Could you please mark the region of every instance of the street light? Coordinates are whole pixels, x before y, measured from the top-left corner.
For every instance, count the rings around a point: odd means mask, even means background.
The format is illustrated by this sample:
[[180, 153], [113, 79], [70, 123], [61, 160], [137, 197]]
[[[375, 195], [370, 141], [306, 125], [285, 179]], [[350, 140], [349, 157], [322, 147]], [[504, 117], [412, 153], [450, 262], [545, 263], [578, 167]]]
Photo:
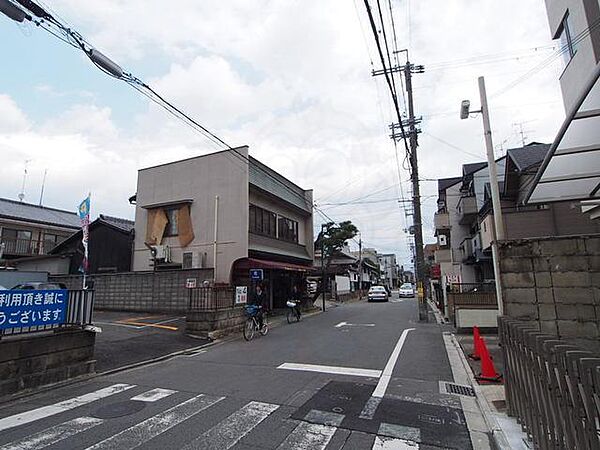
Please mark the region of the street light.
[[470, 100], [462, 100], [460, 118], [464, 119], [468, 118], [470, 113], [481, 113], [482, 115], [490, 180], [490, 186], [492, 197], [492, 208], [494, 219], [494, 227], [492, 227], [492, 252], [498, 309], [499, 315], [503, 315], [503, 308], [498, 249], [498, 240], [503, 240], [505, 235], [504, 230], [498, 185], [497, 167], [496, 168], [490, 123], [484, 77], [480, 76], [478, 80], [480, 95], [481, 109], [476, 111], [470, 111]]

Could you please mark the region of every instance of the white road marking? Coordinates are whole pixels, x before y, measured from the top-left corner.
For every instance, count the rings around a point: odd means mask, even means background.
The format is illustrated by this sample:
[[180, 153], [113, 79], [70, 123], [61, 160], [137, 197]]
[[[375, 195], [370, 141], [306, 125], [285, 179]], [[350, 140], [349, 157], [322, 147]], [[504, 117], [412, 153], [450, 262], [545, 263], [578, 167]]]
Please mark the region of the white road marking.
[[381, 398], [371, 396], [368, 400], [360, 413], [359, 418], [368, 420], [372, 420], [377, 409], [381, 401]]
[[380, 379], [372, 395], [374, 397], [383, 397], [388, 385], [391, 378], [392, 373], [402, 348], [405, 342], [407, 336], [410, 331], [414, 330], [414, 328], [404, 329], [384, 369]]
[[131, 400], [146, 402], [154, 402], [171, 395], [178, 391], [167, 389], [157, 388], [152, 390], [151, 390], [138, 395], [131, 398]]
[[376, 436], [375, 441], [373, 445], [372, 450], [414, 450], [419, 448], [419, 444], [415, 442], [401, 439], [392, 438]]
[[247, 404], [196, 439], [184, 447], [185, 450], [200, 449], [204, 449], [225, 450], [231, 448], [260, 423], [272, 413], [280, 407], [277, 405], [253, 401]]
[[344, 375], [359, 376], [364, 377], [379, 378], [382, 373], [380, 370], [356, 368], [330, 366], [306, 364], [284, 363], [277, 367], [277, 369], [281, 369], [316, 372]]
[[278, 448], [282, 450], [324, 450], [338, 428], [335, 427], [324, 425], [313, 424], [305, 422], [301, 422], [287, 437]]
[[371, 323], [365, 324], [354, 324], [345, 322], [341, 322], [335, 325], [336, 328], [347, 327], [375, 327], [375, 324]]
[[377, 434], [383, 436], [399, 439], [416, 442], [420, 442], [421, 438], [420, 429], [418, 428], [407, 426], [405, 425], [393, 424], [382, 422], [379, 427]]
[[314, 423], [331, 426], [339, 427], [342, 423], [345, 418], [345, 415], [333, 412], [312, 409], [304, 416], [304, 421]]
[[0, 446], [0, 450], [35, 450], [47, 447], [98, 425], [104, 422], [102, 419], [87, 417], [80, 417], [49, 428], [17, 441], [12, 442], [3, 446]]
[[98, 443], [88, 448], [88, 450], [109, 449], [121, 450], [139, 447], [149, 440], [159, 435], [224, 399], [224, 397], [214, 397], [201, 394], [176, 406], [156, 415]]
[[51, 405], [42, 407], [11, 416], [0, 419], [0, 431], [1, 431], [42, 419], [92, 402], [124, 391], [135, 387], [135, 385], [123, 384], [116, 384], [81, 396], [73, 398]]

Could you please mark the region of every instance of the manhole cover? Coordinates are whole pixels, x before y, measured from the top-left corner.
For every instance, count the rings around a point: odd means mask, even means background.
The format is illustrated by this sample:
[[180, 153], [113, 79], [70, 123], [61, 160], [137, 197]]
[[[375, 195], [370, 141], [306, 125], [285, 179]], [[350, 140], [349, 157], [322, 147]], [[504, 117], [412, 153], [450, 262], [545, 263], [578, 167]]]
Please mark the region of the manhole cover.
[[119, 402], [107, 405], [98, 409], [93, 413], [91, 415], [96, 418], [104, 419], [108, 419], [121, 417], [129, 415], [136, 413], [140, 411], [146, 406], [145, 402], [129, 400], [130, 401]]
[[444, 382], [440, 382], [442, 394], [443, 393], [474, 397], [476, 396], [474, 390], [471, 386], [455, 384], [455, 383]]

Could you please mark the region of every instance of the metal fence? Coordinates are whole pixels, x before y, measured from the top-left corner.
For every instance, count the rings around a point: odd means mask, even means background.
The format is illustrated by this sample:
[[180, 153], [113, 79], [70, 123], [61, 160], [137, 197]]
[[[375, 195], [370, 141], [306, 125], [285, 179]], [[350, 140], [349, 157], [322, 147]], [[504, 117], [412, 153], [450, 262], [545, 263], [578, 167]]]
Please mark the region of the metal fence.
[[65, 322], [61, 324], [43, 325], [18, 328], [9, 328], [0, 330], [0, 338], [3, 336], [42, 332], [60, 329], [81, 328], [92, 323], [94, 303], [94, 290], [68, 290], [68, 301], [66, 313], [66, 318]]
[[233, 287], [225, 286], [224, 287], [219, 286], [215, 287], [198, 287], [189, 289], [189, 302], [188, 309], [191, 311], [208, 311], [225, 309], [234, 307], [235, 295], [235, 290]]
[[499, 319], [499, 332], [506, 368], [505, 378], [508, 414], [517, 417], [523, 428], [531, 437], [536, 449], [559, 449], [584, 450], [600, 448], [600, 358], [595, 354], [570, 345], [554, 336], [541, 333], [535, 328], [535, 324], [517, 321], [503, 317]]

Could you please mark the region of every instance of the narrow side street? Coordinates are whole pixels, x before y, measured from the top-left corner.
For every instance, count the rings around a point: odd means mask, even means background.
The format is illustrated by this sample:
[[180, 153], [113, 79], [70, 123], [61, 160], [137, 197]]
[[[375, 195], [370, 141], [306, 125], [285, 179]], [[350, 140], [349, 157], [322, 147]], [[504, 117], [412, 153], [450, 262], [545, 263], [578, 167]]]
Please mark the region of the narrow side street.
[[415, 299], [398, 299], [396, 292], [389, 303], [356, 302], [332, 308], [325, 313], [303, 319], [300, 323], [275, 327], [265, 336], [249, 342], [240, 339], [216, 344], [198, 352], [37, 395], [3, 406], [0, 421], [0, 449], [33, 448], [132, 448], [289, 449], [442, 448], [465, 449], [472, 448], [460, 397], [440, 392], [440, 382], [453, 382], [453, 376], [444, 345], [442, 325], [417, 322], [417, 305]]

